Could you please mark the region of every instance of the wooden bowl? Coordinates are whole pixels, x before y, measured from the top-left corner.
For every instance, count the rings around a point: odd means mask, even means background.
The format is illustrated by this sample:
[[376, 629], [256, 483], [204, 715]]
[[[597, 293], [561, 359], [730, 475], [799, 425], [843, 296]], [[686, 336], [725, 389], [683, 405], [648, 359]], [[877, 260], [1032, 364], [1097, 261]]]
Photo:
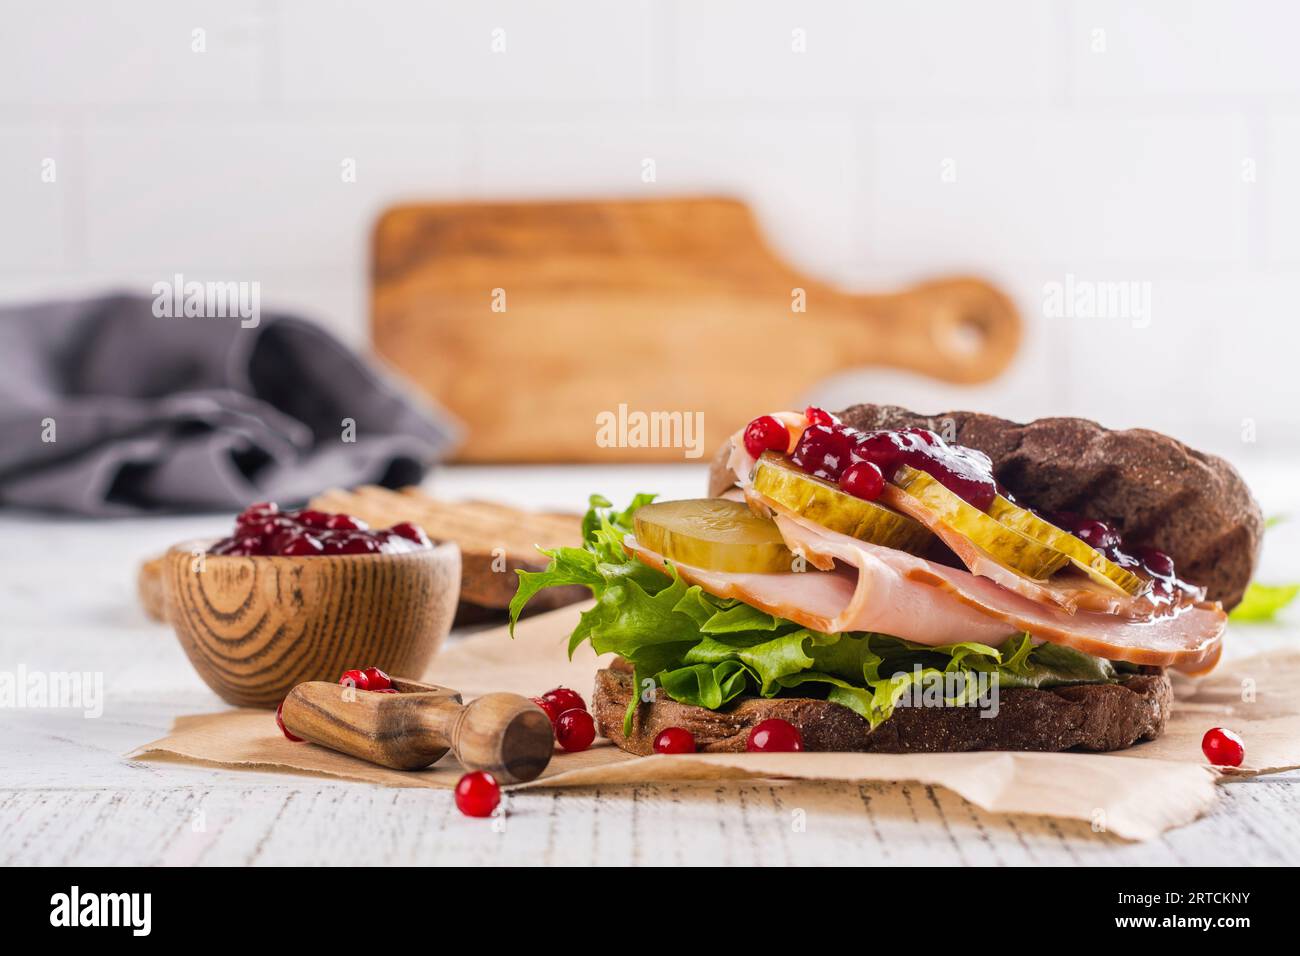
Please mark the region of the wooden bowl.
[[276, 556], [237, 557], [206, 554], [210, 542], [189, 542], [173, 547], [164, 557], [163, 580], [165, 612], [190, 660], [206, 684], [230, 704], [275, 708], [298, 683], [317, 680], [336, 681], [345, 669], [375, 666], [393, 674], [422, 675], [450, 629], [458, 600], [461, 569], [460, 549], [452, 542], [409, 553], [298, 557]]

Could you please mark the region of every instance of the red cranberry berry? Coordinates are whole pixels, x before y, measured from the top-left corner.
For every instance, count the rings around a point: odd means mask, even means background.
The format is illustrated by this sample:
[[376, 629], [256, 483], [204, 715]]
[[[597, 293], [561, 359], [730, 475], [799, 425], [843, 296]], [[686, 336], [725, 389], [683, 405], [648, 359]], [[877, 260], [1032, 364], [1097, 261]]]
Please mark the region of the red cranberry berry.
[[331, 545], [341, 554], [364, 554], [379, 553], [382, 548], [380, 541], [373, 536], [363, 532], [352, 533], [344, 532], [336, 535]]
[[1208, 761], [1215, 766], [1240, 766], [1244, 759], [1244, 743], [1239, 735], [1232, 731], [1221, 727], [1215, 727], [1206, 732], [1202, 741], [1202, 749]]
[[884, 481], [880, 467], [869, 461], [855, 462], [845, 468], [839, 479], [839, 487], [849, 494], [864, 500], [875, 501], [883, 491]]
[[534, 697], [529, 699], [545, 712], [551, 724], [554, 727], [562, 711], [558, 709], [554, 703], [544, 697]]
[[542, 695], [543, 699], [550, 701], [555, 706], [557, 714], [561, 714], [571, 709], [587, 710], [587, 705], [579, 693], [568, 688], [558, 687]]
[[1087, 519], [1080, 522], [1073, 530], [1074, 535], [1096, 550], [1103, 551], [1117, 547], [1120, 543], [1120, 536], [1106, 524], [1100, 521]]
[[248, 533], [254, 533], [265, 522], [269, 519], [278, 516], [278, 508], [274, 503], [262, 502], [248, 506], [236, 519], [236, 530]]
[[303, 742], [303, 738], [298, 737], [291, 733], [286, 727], [283, 721], [282, 710], [283, 712], [283, 700], [277, 708], [275, 719], [277, 725], [280, 730], [287, 739], [293, 742]]
[[325, 519], [324, 527], [329, 530], [352, 531], [363, 531], [368, 529], [368, 525], [364, 522], [349, 515], [343, 514], [331, 514]]
[[368, 677], [364, 671], [359, 669], [349, 669], [342, 674], [339, 680], [340, 685], [346, 685], [350, 684], [359, 690], [369, 690], [370, 688]]
[[321, 554], [324, 549], [320, 540], [312, 535], [304, 533], [290, 533], [283, 542], [278, 542], [278, 554], [286, 556], [309, 556]]
[[252, 536], [243, 536], [223, 539], [210, 549], [211, 553], [218, 555], [235, 556], [250, 556], [266, 554], [266, 550], [260, 537]]
[[751, 729], [746, 742], [746, 750], [752, 752], [798, 752], [803, 750], [803, 740], [800, 730], [789, 722], [778, 718], [771, 718], [761, 722]]
[[688, 731], [679, 727], [670, 727], [660, 732], [655, 738], [653, 746], [656, 753], [663, 754], [679, 754], [696, 752], [696, 743], [693, 735]]
[[422, 528], [410, 522], [401, 522], [388, 529], [391, 533], [425, 547], [430, 546], [431, 542]]
[[260, 523], [250, 528], [250, 533], [255, 533], [262, 537], [269, 548], [273, 537], [285, 531], [295, 531], [299, 528], [289, 517], [282, 515], [275, 515], [262, 519]]
[[328, 526], [328, 522], [332, 516], [324, 512], [312, 509], [305, 509], [295, 513], [293, 517], [302, 526], [311, 528], [326, 529]]
[[833, 425], [840, 424], [840, 420], [830, 413], [816, 406], [808, 406], [805, 410], [805, 418], [809, 424], [820, 425]]
[[790, 458], [794, 464], [810, 475], [832, 482], [838, 481], [841, 473], [848, 464], [854, 441], [849, 433], [835, 426], [811, 425], [805, 429]]
[[555, 722], [555, 732], [558, 744], [566, 751], [571, 752], [582, 751], [588, 748], [595, 739], [595, 727], [594, 720], [588, 711], [574, 708], [563, 712]]
[[759, 458], [765, 451], [773, 451], [783, 454], [789, 449], [790, 434], [787, 426], [773, 416], [765, 415], [752, 420], [747, 426], [744, 433], [744, 446], [752, 458]]
[[210, 548], [212, 554], [242, 556], [263, 555], [311, 556], [316, 555], [350, 555], [409, 552], [415, 547], [431, 547], [431, 542], [421, 528], [407, 521], [388, 529], [373, 532], [365, 521], [347, 514], [325, 512], [313, 509], [281, 513], [275, 504], [265, 502], [250, 505], [236, 517], [234, 533]]
[[883, 475], [891, 476], [903, 459], [903, 449], [901, 441], [896, 433], [881, 431], [862, 436], [855, 441], [851, 453], [851, 460], [855, 462], [860, 461], [870, 462], [878, 467]]
[[455, 801], [458, 808], [464, 815], [474, 817], [489, 817], [499, 804], [501, 796], [500, 788], [492, 775], [484, 771], [473, 771], [462, 776], [455, 787]]
[[1171, 557], [1162, 551], [1148, 548], [1138, 552], [1143, 566], [1148, 572], [1159, 577], [1168, 578], [1174, 576], [1174, 563]]
[[944, 444], [943, 440], [936, 432], [916, 426], [901, 429], [901, 434], [909, 436], [921, 444], [933, 447], [940, 446]]
[[368, 683], [368, 689], [373, 690], [387, 689], [393, 687], [391, 679], [385, 672], [378, 668], [372, 666], [364, 669], [363, 671]]

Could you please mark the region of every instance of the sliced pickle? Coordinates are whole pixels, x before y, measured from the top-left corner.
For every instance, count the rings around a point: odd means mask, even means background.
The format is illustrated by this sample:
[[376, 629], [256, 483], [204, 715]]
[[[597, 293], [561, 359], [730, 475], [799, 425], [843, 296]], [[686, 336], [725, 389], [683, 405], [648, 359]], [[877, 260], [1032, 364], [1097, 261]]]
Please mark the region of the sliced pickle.
[[1067, 555], [1001, 523], [956, 495], [928, 473], [903, 465], [894, 477], [894, 482], [932, 511], [941, 521], [973, 543], [1001, 565], [1035, 580], [1044, 580], [1068, 563]]
[[852, 496], [826, 481], [807, 474], [782, 456], [767, 451], [757, 462], [752, 480], [754, 490], [799, 516], [804, 517], [830, 530], [878, 545], [919, 554], [933, 536], [922, 524], [881, 504]]
[[1066, 555], [1069, 561], [1099, 583], [1132, 596], [1140, 595], [1148, 586], [1148, 582], [1112, 561], [1077, 537], [1013, 503], [1001, 495], [997, 495], [988, 513], [1000, 523]]
[[723, 499], [694, 499], [652, 503], [639, 508], [633, 515], [635, 533], [638, 543], [670, 560], [698, 568], [726, 572], [749, 573], [774, 573], [792, 570], [794, 558], [773, 521], [756, 515], [742, 502]]

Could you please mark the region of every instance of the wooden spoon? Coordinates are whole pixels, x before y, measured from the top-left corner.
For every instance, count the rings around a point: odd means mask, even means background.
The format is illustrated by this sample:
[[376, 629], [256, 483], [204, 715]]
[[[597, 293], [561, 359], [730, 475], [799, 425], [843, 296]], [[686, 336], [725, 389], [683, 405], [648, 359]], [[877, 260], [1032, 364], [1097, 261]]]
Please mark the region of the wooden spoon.
[[370, 692], [321, 681], [299, 684], [286, 697], [280, 717], [289, 732], [310, 742], [393, 769], [414, 770], [429, 766], [451, 750], [460, 764], [470, 770], [485, 770], [503, 784], [523, 782], [539, 777], [548, 764], [554, 748], [554, 734], [547, 715], [527, 698], [511, 693], [490, 693], [465, 704], [457, 690], [393, 677], [397, 694]]

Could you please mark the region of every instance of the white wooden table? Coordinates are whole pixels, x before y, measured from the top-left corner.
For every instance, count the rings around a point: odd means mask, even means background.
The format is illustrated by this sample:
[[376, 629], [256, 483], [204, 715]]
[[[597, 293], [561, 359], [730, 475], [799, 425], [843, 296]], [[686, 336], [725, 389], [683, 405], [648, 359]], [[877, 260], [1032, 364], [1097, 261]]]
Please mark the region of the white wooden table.
[[[229, 518], [218, 516], [91, 522], [0, 514], [0, 671], [102, 671], [106, 696], [103, 715], [91, 720], [74, 710], [0, 709], [0, 864], [342, 864], [356, 861], [352, 847], [364, 847], [367, 862], [390, 864], [894, 864], [1300, 864], [1300, 773], [1228, 784], [1215, 811], [1201, 820], [1146, 844], [1132, 844], [1067, 821], [985, 814], [950, 792], [917, 785], [741, 784], [525, 792], [508, 797], [506, 816], [498, 823], [461, 817], [446, 791], [392, 790], [302, 776], [231, 771], [124, 759], [123, 754], [166, 733], [174, 716], [217, 710], [224, 705], [196, 677], [168, 629], [147, 621], [135, 603], [134, 580], [138, 562], [179, 539], [222, 532]], [[535, 507], [579, 507], [590, 490], [618, 500], [639, 489], [686, 497], [702, 493], [701, 467], [625, 469], [445, 469], [429, 485], [446, 497], [483, 496]], [[1269, 513], [1290, 510], [1298, 521], [1273, 531], [1263, 577], [1300, 579], [1300, 527], [1300, 469], [1275, 466], [1244, 469]], [[1300, 639], [1300, 626], [1233, 631], [1232, 652]]]

